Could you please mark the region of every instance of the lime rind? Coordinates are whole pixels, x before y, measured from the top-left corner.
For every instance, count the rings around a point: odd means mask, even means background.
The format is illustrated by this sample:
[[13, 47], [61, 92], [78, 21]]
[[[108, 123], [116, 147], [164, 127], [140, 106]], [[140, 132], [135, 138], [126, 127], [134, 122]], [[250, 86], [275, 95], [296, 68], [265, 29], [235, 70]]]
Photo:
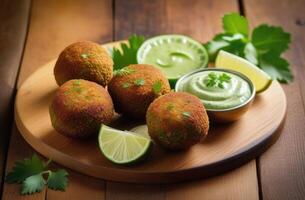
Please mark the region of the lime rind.
[[130, 164], [142, 159], [146, 155], [150, 148], [152, 144], [151, 140], [147, 138], [131, 133], [133, 132], [119, 130], [103, 125], [102, 126], [99, 135], [99, 146], [101, 151], [106, 158], [111, 161], [117, 164]]
[[[152, 64], [150, 63], [144, 63], [145, 56], [152, 47], [153, 46], [158, 46], [163, 44], [161, 43], [165, 43], [178, 42], [187, 44], [189, 48], [194, 48], [193, 52], [197, 53], [201, 59], [201, 65], [196, 68], [196, 69], [203, 68], [207, 67], [208, 61], [208, 54], [205, 48], [202, 44], [195, 40], [187, 36], [173, 34], [175, 35], [164, 35], [153, 37], [147, 40], [142, 44], [137, 53], [137, 62], [140, 64]], [[174, 52], [172, 52], [172, 54], [187, 57], [194, 60], [194, 56], [180, 49], [178, 49]], [[171, 84], [174, 84], [183, 74], [175, 76], [172, 76], [168, 74], [165, 74]], [[158, 62], [161, 66], [166, 67], [169, 65], [168, 62], [161, 61], [159, 60]], [[191, 69], [187, 72], [195, 70]]]

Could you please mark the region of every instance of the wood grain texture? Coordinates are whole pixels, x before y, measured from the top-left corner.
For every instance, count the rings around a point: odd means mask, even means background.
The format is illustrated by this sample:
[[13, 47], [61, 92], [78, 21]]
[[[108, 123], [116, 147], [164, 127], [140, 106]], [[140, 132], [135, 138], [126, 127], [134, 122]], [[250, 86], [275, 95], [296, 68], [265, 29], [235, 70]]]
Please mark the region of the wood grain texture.
[[259, 199], [258, 195], [258, 191], [257, 178], [256, 173], [249, 173], [249, 171], [256, 171], [256, 165], [255, 160], [253, 160], [246, 164], [241, 167], [226, 174], [212, 178], [199, 181], [190, 182], [186, 184], [185, 183], [179, 184], [172, 184], [164, 186], [166, 191], [165, 198], [167, 200], [182, 200], [186, 199], [199, 200], [203, 199], [208, 200], [231, 199], [237, 200], [238, 199], [256, 200]]
[[[47, 1], [34, 0], [32, 3], [32, 11], [28, 36], [24, 57], [21, 68], [18, 83], [19, 86], [23, 81], [28, 76], [43, 63], [49, 60], [57, 57], [61, 50], [69, 44], [79, 40], [90, 40], [100, 42], [110, 41], [112, 37], [112, 16], [111, 1], [106, 0], [102, 1], [96, 0], [92, 0], [84, 6], [84, 1], [78, 0], [45, 0]], [[73, 199], [103, 199], [105, 195], [105, 182], [101, 180], [96, 179], [79, 174], [69, 170], [70, 175], [69, 180], [70, 180], [69, 187], [66, 192], [62, 192], [49, 190], [32, 196], [21, 196], [19, 193], [20, 185], [13, 185], [5, 184], [2, 198], [10, 200], [29, 199], [53, 199], [57, 200], [70, 198]], [[22, 138], [15, 128], [12, 133], [12, 138], [9, 149], [7, 167], [6, 171], [9, 171], [15, 161], [29, 156], [35, 152]]]
[[2, 189], [3, 174], [5, 166], [5, 162], [9, 139], [13, 122], [13, 105], [15, 89], [15, 84], [20, 63], [21, 60], [26, 37], [28, 20], [30, 9], [30, 0], [2, 0], [0, 3], [0, 19], [1, 23], [0, 28], [0, 83], [1, 87], [0, 98], [0, 128], [1, 132], [0, 137], [0, 192]]
[[[13, 166], [15, 161], [18, 160], [26, 158], [30, 156], [34, 153], [34, 150], [29, 146], [18, 132], [17, 128], [14, 125], [12, 132], [8, 154], [8, 156], [6, 166], [7, 172], [12, 169]], [[18, 184], [9, 184], [5, 183], [3, 189], [2, 199], [5, 200], [28, 200], [32, 199], [37, 200], [45, 200], [46, 190], [45, 188], [43, 191], [32, 196], [21, 196], [20, 194], [21, 186]]]
[[[101, 153], [96, 140], [90, 140], [82, 141], [67, 137], [55, 131], [51, 124], [49, 112], [49, 106], [55, 92], [58, 87], [53, 74], [54, 64], [57, 60], [54, 60], [41, 67], [25, 80], [18, 90], [15, 103], [15, 117], [17, 126], [21, 133], [28, 143], [34, 147], [40, 153], [65, 166], [91, 176], [111, 180], [125, 182], [150, 183], [160, 183], [174, 182], [215, 175], [238, 166], [241, 161], [254, 159], [265, 145], [261, 145], [266, 139], [274, 136], [275, 132], [280, 126], [284, 119], [286, 111], [286, 97], [279, 83], [275, 81], [268, 90], [256, 97], [248, 112], [239, 120], [234, 123], [212, 126], [207, 137], [203, 142], [193, 146], [190, 150], [176, 153], [170, 153], [155, 145], [151, 154], [147, 160], [138, 165], [130, 166], [124, 166], [116, 165], [107, 160]], [[134, 122], [121, 120], [119, 119], [111, 125], [119, 129], [124, 129], [127, 127], [134, 126]], [[44, 84], [36, 84], [44, 81]]]
[[136, 184], [125, 184], [117, 182], [111, 182], [107, 181], [106, 189], [107, 187], [106, 198], [108, 200], [143, 200], [141, 199], [150, 200], [155, 200], [164, 199], [164, 192], [163, 185], [156, 185]]
[[[219, 0], [215, 1], [209, 0], [202, 1], [186, 0], [169, 0], [171, 1], [159, 0], [151, 1], [145, 3], [139, 0], [126, 1], [122, 0], [116, 0], [114, 12], [115, 18], [115, 33], [114, 38], [115, 40], [124, 39], [133, 33], [142, 34], [148, 36], [165, 33], [177, 33], [190, 35], [203, 42], [211, 39], [214, 34], [221, 31], [221, 18], [224, 13], [230, 12], [238, 10], [238, 2], [234, 0]], [[114, 196], [125, 197], [121, 199], [136, 199], [133, 197], [139, 197], [132, 193], [125, 193], [121, 192], [121, 188], [127, 187], [128, 188], [132, 186], [121, 183], [115, 183], [107, 182], [107, 186], [111, 187], [111, 191], [107, 190], [106, 196], [110, 197]], [[219, 195], [211, 194], [206, 194], [210, 185], [203, 184], [199, 181], [196, 189], [189, 188], [189, 194], [196, 190], [196, 197], [207, 196], [211, 199], [216, 199]], [[252, 194], [253, 188], [240, 189], [244, 183], [240, 181], [235, 184], [239, 186], [229, 191], [231, 193], [244, 191], [245, 193]], [[150, 185], [142, 186], [143, 193], [158, 190], [160, 186], [154, 186], [154, 190]], [[248, 177], [243, 174], [236, 174], [228, 179], [233, 181]], [[246, 173], [251, 174], [256, 174], [256, 170], [253, 168], [248, 168]], [[213, 180], [215, 185], [221, 184], [222, 180], [217, 178]], [[221, 193], [222, 189], [227, 190], [223, 187], [219, 188], [221, 194], [223, 194], [222, 199], [228, 199], [225, 193]], [[184, 189], [175, 191], [177, 196], [184, 194]], [[155, 198], [158, 199], [164, 199], [165, 195], [161, 195]], [[183, 183], [184, 187], [188, 187], [192, 183]], [[148, 196], [143, 195], [140, 199], [144, 199]], [[205, 187], [207, 190], [200, 190]], [[191, 195], [188, 199], [195, 196]], [[161, 191], [166, 192], [165, 189]]]
[[237, 1], [231, 0], [220, 0], [216, 1], [208, 0], [204, 1], [196, 0], [158, 0], [146, 2], [139, 0], [132, 0], [128, 1], [122, 0], [116, 0], [114, 13], [115, 15], [114, 28], [115, 26], [114, 40], [120, 40], [128, 38], [133, 33], [144, 35], [148, 37], [160, 34], [174, 34], [172, 33], [188, 35], [202, 42], [210, 40], [214, 35], [214, 34], [222, 31], [221, 19], [224, 13], [235, 11], [238, 9]]
[[63, 49], [70, 44], [82, 40], [90, 40], [100, 43], [104, 43], [112, 40], [112, 4], [111, 0], [104, 0], [100, 1], [96, 0], [92, 0], [89, 2], [84, 2], [80, 0], [75, 1], [73, 0], [53, 0], [42, 1], [38, 0], [33, 2], [32, 15], [29, 30], [29, 37], [28, 37], [22, 65], [18, 82], [18, 86], [36, 69], [40, 66], [51, 60], [56, 58]]
[[304, 146], [305, 137], [304, 133], [305, 127], [304, 121], [305, 121], [304, 103], [305, 91], [305, 58], [304, 54], [305, 50], [305, 15], [304, 11], [305, 7], [305, 0], [290, 1], [280, 0], [247, 0], [244, 2], [245, 8], [245, 14], [251, 22], [251, 26], [253, 27], [261, 23], [268, 23], [282, 26], [287, 31], [292, 33], [292, 44], [289, 51], [284, 55], [290, 62], [294, 71], [295, 79], [293, 83], [289, 85], [285, 85], [284, 89], [288, 98], [288, 102], [287, 119], [281, 136], [277, 143], [268, 151], [262, 155], [259, 161], [259, 165], [262, 191], [262, 197], [265, 199], [274, 199], [278, 200], [285, 199], [304, 199], [305, 193], [305, 144]]

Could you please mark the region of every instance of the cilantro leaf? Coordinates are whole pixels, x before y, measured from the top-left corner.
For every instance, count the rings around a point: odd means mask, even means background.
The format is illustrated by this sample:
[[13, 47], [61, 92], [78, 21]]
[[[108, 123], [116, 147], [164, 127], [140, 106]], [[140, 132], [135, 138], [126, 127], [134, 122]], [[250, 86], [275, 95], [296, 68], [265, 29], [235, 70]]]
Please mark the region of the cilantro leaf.
[[16, 162], [13, 168], [12, 172], [9, 172], [6, 177], [6, 182], [11, 183], [20, 183], [26, 179], [28, 177], [42, 172], [45, 168], [46, 167], [43, 162], [39, 159], [37, 155], [33, 155], [30, 159], [26, 159], [19, 161]]
[[122, 43], [120, 47], [122, 49], [113, 48], [112, 52], [112, 56], [114, 63], [114, 70], [118, 70], [122, 68], [131, 64], [137, 64], [137, 60], [136, 58], [137, 52], [142, 43], [144, 42], [145, 38], [142, 36], [138, 36], [134, 34], [128, 39], [128, 43]]
[[[246, 59], [268, 73], [272, 78], [284, 83], [289, 83], [293, 78], [293, 76], [289, 64], [285, 59], [281, 58], [281, 54], [288, 49], [291, 39], [290, 34], [286, 32], [280, 27], [271, 26], [264, 24], [260, 25], [253, 30], [251, 39], [250, 36], [248, 21], [242, 16], [236, 13], [225, 14], [222, 20], [224, 32], [216, 35], [213, 39], [205, 44], [204, 45], [208, 52], [210, 61], [214, 61], [220, 49], [231, 53]], [[215, 81], [211, 80], [207, 86], [212, 86], [217, 85]], [[219, 87], [223, 87], [222, 83], [217, 84]]]
[[191, 116], [190, 112], [183, 112], [182, 114], [185, 118], [189, 118]]
[[266, 72], [274, 79], [276, 79], [280, 81], [280, 82], [287, 83], [291, 82], [293, 78], [293, 75], [292, 75], [289, 63], [284, 59], [280, 57], [279, 56], [277, 53], [273, 53], [272, 52], [264, 54], [259, 58], [260, 67]]
[[257, 57], [258, 57], [256, 49], [251, 42], [250, 42], [246, 44], [244, 51], [245, 58], [252, 63], [256, 65], [258, 65], [258, 61]]
[[132, 85], [129, 83], [123, 83], [122, 86], [124, 88], [128, 88]]
[[255, 47], [258, 51], [258, 52], [262, 54], [263, 53], [270, 52], [271, 51], [280, 54], [287, 50], [291, 41], [290, 34], [283, 31], [284, 30], [280, 27], [271, 26], [264, 24], [262, 24], [254, 29], [253, 31], [252, 38], [252, 42]]
[[159, 79], [159, 81], [157, 81], [153, 84], [152, 88], [154, 93], [157, 95], [161, 92], [162, 87], [162, 83]]
[[44, 189], [45, 181], [41, 173], [27, 177], [22, 183], [21, 192], [21, 194], [31, 194], [42, 191], [43, 187]]
[[222, 73], [219, 77], [219, 81], [222, 82], [228, 82], [232, 79], [231, 78], [228, 74], [224, 73]]
[[243, 56], [244, 52], [243, 51], [245, 44], [244, 42], [245, 38], [242, 34], [232, 34], [225, 33], [221, 34], [218, 34], [210, 41], [205, 44], [204, 45], [208, 52], [210, 61], [215, 61], [215, 59], [217, 55], [220, 50], [224, 50], [231, 53], [241, 56]]
[[141, 86], [145, 84], [145, 80], [143, 79], [136, 79], [134, 82], [135, 85], [137, 86]]
[[121, 76], [133, 73], [134, 72], [136, 71], [133, 69], [128, 68], [128, 66], [123, 68], [122, 68], [118, 70], [115, 70], [114, 72], [114, 76]]
[[220, 88], [224, 89], [224, 85], [222, 85], [226, 82], [230, 82], [231, 78], [228, 74], [224, 73], [220, 74], [222, 75], [217, 75], [216, 73], [212, 72], [210, 72], [206, 78], [205, 77], [204, 81], [207, 87], [212, 87], [216, 86]]
[[230, 33], [232, 34], [239, 33], [245, 36], [246, 37], [248, 37], [249, 27], [248, 22], [245, 17], [242, 16], [237, 13], [230, 13], [224, 15], [222, 20], [223, 22], [223, 28], [226, 33]]
[[[65, 190], [68, 181], [67, 178], [68, 173], [64, 170], [59, 170], [53, 173], [51, 170], [47, 170], [47, 167], [51, 161], [51, 160], [45, 163], [40, 160], [37, 155], [34, 155], [30, 158], [26, 159], [15, 162], [15, 166], [13, 167], [13, 171], [7, 174], [6, 178], [6, 182], [11, 183], [22, 183], [21, 188], [21, 194], [31, 194], [42, 191], [46, 183], [50, 189], [59, 190]], [[47, 182], [43, 175], [48, 174]]]
[[50, 188], [54, 190], [59, 190], [64, 191], [66, 188], [68, 184], [68, 180], [67, 178], [68, 174], [66, 170], [65, 170], [62, 169], [55, 172], [50, 172], [47, 182], [48, 188]]

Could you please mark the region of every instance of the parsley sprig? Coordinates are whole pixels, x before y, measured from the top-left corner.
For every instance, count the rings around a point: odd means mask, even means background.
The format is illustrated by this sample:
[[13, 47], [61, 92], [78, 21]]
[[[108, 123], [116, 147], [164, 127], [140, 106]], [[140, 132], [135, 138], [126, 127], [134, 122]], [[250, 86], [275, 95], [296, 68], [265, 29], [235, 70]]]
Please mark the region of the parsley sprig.
[[118, 70], [131, 64], [137, 64], [137, 57], [136, 59], [137, 52], [140, 46], [141, 46], [145, 39], [143, 36], [139, 36], [135, 34], [134, 34], [128, 39], [128, 43], [123, 43], [120, 45], [120, 49], [116, 48], [113, 48], [112, 51], [112, 56], [114, 63], [114, 70]]
[[207, 78], [204, 79], [205, 85], [208, 87], [218, 87], [222, 89], [224, 89], [224, 83], [226, 83], [230, 82], [231, 78], [228, 74], [224, 73], [220, 74], [222, 75], [218, 74], [214, 73], [215, 72], [210, 72], [207, 77]]
[[244, 58], [256, 65], [269, 74], [272, 78], [284, 83], [289, 83], [293, 78], [289, 63], [285, 59], [281, 57], [281, 54], [287, 50], [291, 41], [291, 36], [280, 27], [272, 26], [266, 24], [262, 24], [254, 28], [251, 35], [249, 29], [249, 24], [246, 18], [236, 13], [228, 13], [222, 19], [224, 32], [216, 35], [213, 39], [205, 44], [204, 45], [208, 51], [209, 55], [210, 61], [214, 61], [219, 50], [224, 50]]
[[62, 169], [55, 171], [48, 170], [48, 167], [51, 162], [51, 160], [45, 163], [41, 160], [39, 158], [37, 155], [33, 155], [31, 158], [27, 158], [23, 160], [16, 161], [12, 171], [7, 174], [5, 180], [8, 183], [17, 183], [21, 184], [21, 194], [25, 195], [26, 194], [31, 194], [42, 191], [46, 184], [48, 188], [55, 190], [59, 190], [63, 191], [66, 189], [68, 182], [67, 178], [68, 174], [66, 170]]

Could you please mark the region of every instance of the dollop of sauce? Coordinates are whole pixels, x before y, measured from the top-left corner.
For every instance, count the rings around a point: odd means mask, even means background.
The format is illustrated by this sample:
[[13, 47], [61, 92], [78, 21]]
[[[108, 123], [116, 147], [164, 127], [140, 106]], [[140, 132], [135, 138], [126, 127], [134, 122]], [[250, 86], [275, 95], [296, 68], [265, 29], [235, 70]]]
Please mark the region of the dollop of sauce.
[[191, 39], [184, 36], [172, 36], [160, 36], [152, 42], [143, 46], [145, 47], [143, 53], [141, 63], [150, 64], [154, 65], [162, 71], [168, 78], [173, 79], [179, 78], [183, 75], [189, 72], [204, 66], [204, 64], [207, 58], [205, 54], [203, 46], [199, 43], [196, 42]]
[[[218, 109], [226, 109], [235, 107], [244, 103], [250, 98], [251, 94], [251, 90], [250, 86], [247, 81], [237, 75], [231, 73], [218, 71], [214, 71], [210, 70], [211, 71], [204, 71], [196, 73], [184, 79], [180, 83], [178, 87], [178, 91], [182, 91], [190, 93], [200, 98], [205, 107], [205, 108], [217, 110]], [[217, 84], [212, 86], [207, 84], [209, 77], [209, 73], [213, 72], [218, 76], [220, 76], [224, 73], [230, 76], [230, 80], [222, 83], [221, 88]]]

